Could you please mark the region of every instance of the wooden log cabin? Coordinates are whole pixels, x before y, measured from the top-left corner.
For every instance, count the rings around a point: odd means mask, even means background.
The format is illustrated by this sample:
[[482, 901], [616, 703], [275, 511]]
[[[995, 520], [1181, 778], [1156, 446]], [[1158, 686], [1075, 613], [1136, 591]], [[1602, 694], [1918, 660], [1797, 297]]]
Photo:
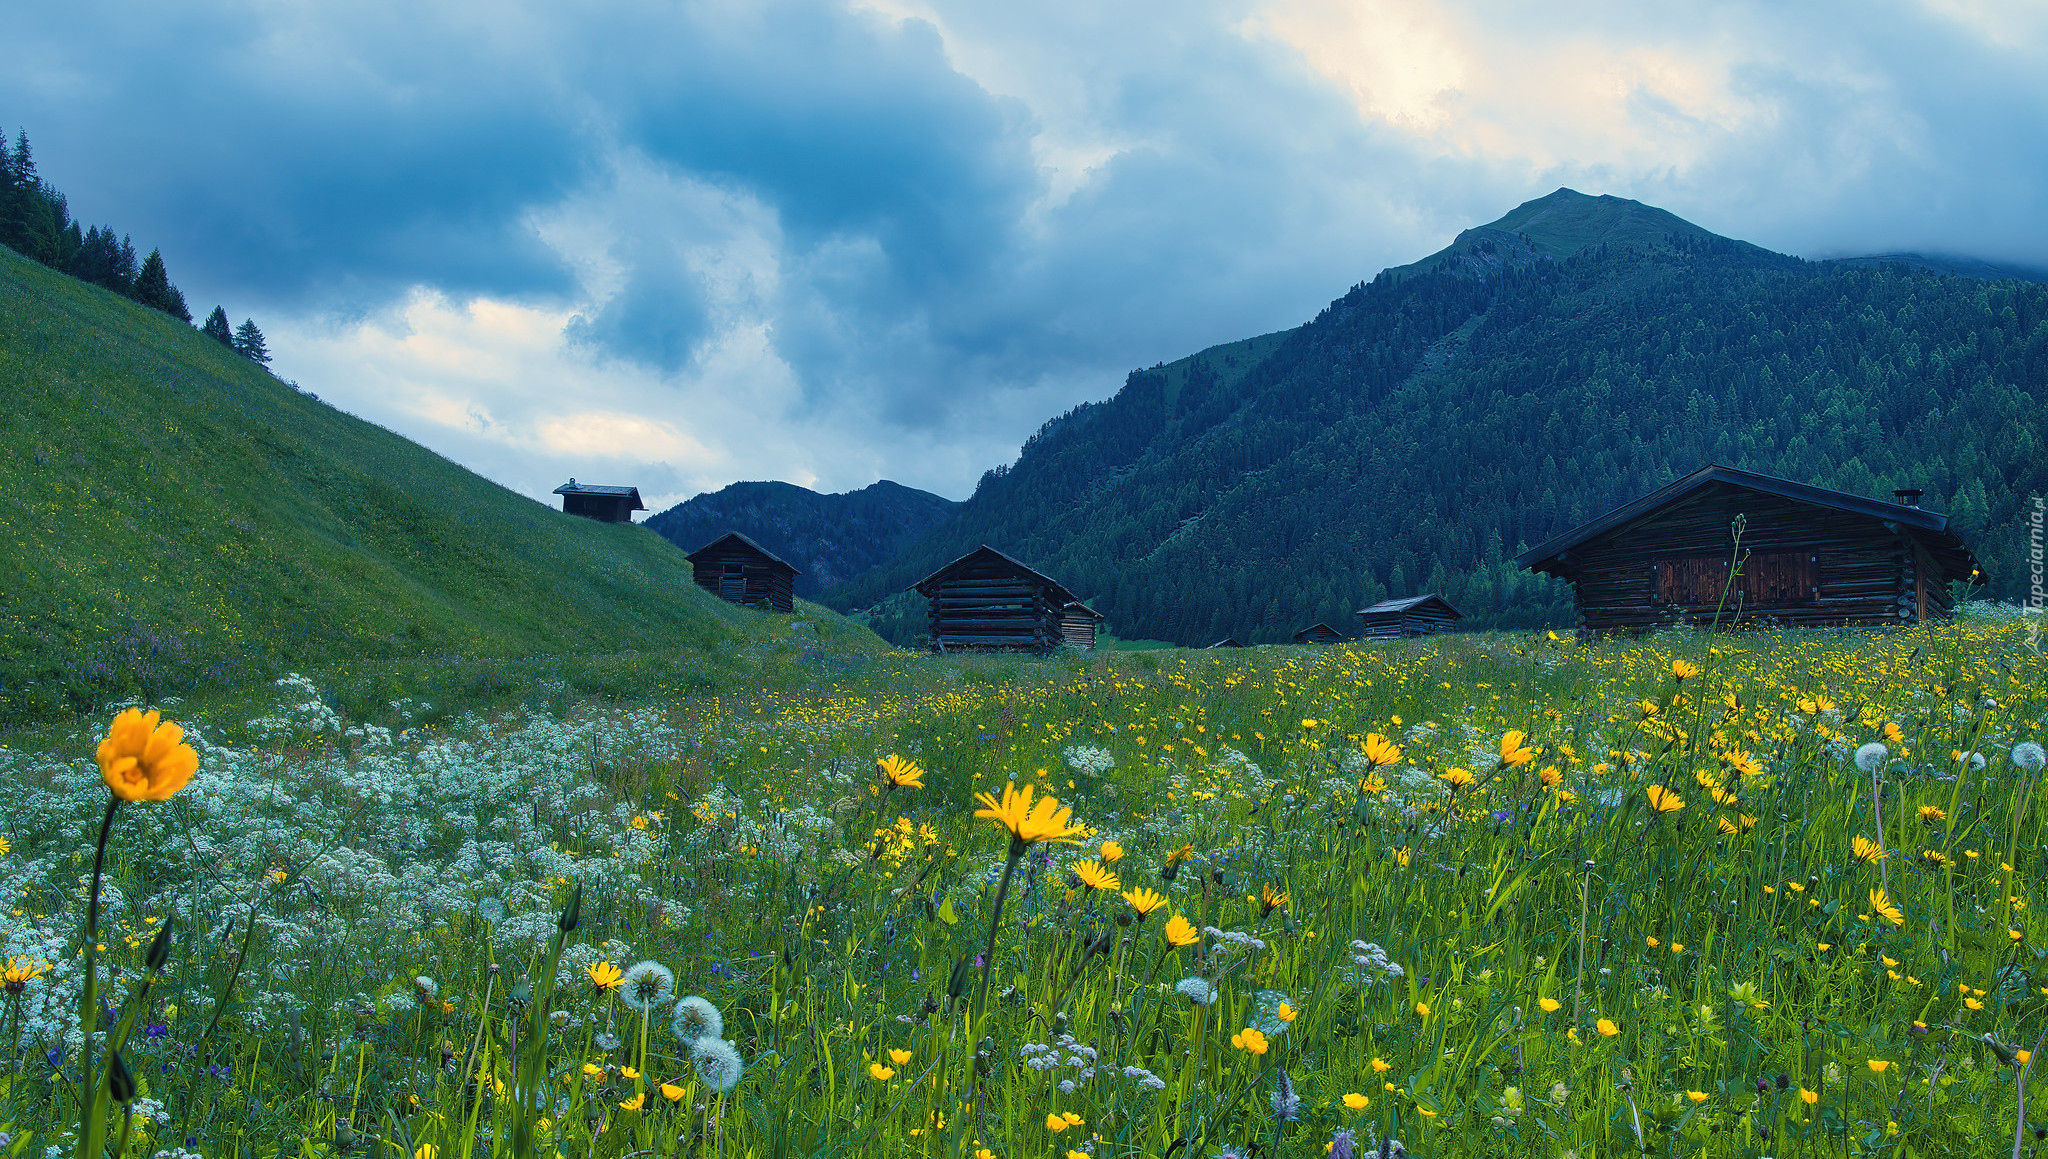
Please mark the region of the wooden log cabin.
[[1452, 630], [1462, 614], [1439, 595], [1432, 593], [1423, 595], [1380, 602], [1355, 612], [1361, 619], [1365, 639], [1396, 639]]
[[727, 601], [738, 605], [764, 607], [782, 613], [793, 612], [793, 579], [802, 572], [739, 532], [729, 532], [685, 557], [693, 564], [694, 579], [699, 586]]
[[1232, 648], [1242, 648], [1244, 645], [1234, 637], [1227, 637], [1206, 647], [1209, 649]]
[[1302, 629], [1293, 634], [1291, 642], [1295, 644], [1325, 645], [1341, 642], [1344, 637], [1327, 623], [1319, 622]]
[[[1894, 491], [1894, 503], [1720, 466], [1709, 466], [1516, 557], [1521, 568], [1560, 577], [1574, 586], [1580, 626], [1596, 631], [1639, 630], [1670, 623], [1744, 622], [1805, 626], [1878, 625], [1944, 618], [1950, 613], [1950, 582], [1982, 583], [1978, 562], [1941, 514], [1919, 507], [1919, 490]], [[1738, 555], [1734, 524], [1743, 521]]]
[[1077, 601], [1067, 604], [1063, 610], [1061, 629], [1065, 644], [1080, 650], [1091, 651], [1095, 648], [1100, 626], [1105, 617], [1083, 603]]
[[928, 601], [928, 648], [941, 653], [963, 650], [1024, 651], [1047, 655], [1066, 639], [1067, 609], [1079, 601], [1065, 586], [996, 549], [984, 545], [937, 570], [913, 587]]
[[646, 510], [635, 487], [580, 484], [572, 477], [568, 482], [554, 489], [553, 493], [563, 496], [563, 512], [609, 523], [629, 523], [632, 519], [632, 511]]

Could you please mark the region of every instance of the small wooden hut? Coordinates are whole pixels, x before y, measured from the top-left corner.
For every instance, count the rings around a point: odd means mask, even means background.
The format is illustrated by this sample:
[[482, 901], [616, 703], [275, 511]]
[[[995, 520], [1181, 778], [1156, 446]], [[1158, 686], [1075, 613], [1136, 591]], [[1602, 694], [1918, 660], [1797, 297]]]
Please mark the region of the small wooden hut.
[[635, 487], [580, 484], [572, 477], [568, 482], [554, 489], [553, 493], [563, 496], [563, 512], [603, 522], [628, 523], [632, 521], [632, 512], [646, 509]]
[[1234, 637], [1227, 637], [1224, 639], [1207, 646], [1208, 649], [1231, 648], [1242, 648], [1244, 645]]
[[[1919, 507], [1919, 490], [1897, 490], [1891, 503], [1722, 466], [1709, 466], [1516, 557], [1520, 567], [1560, 577], [1574, 585], [1580, 626], [1594, 630], [1634, 630], [1670, 623], [1767, 621], [1788, 625], [1878, 625], [1947, 617], [1950, 581], [1983, 582], [1977, 561], [1941, 514]], [[1744, 523], [1738, 549], [1732, 528], [1739, 515]]]
[[1067, 608], [1079, 604], [1074, 594], [1056, 581], [992, 547], [984, 545], [937, 570], [913, 587], [928, 600], [928, 647], [941, 653], [965, 649], [1023, 651], [1046, 655], [1066, 639]]
[[764, 606], [774, 611], [788, 613], [793, 612], [793, 581], [800, 571], [764, 548], [743, 533], [729, 532], [685, 557], [692, 563], [695, 581], [700, 587], [729, 602], [746, 606]]
[[1083, 603], [1076, 601], [1067, 604], [1063, 610], [1061, 629], [1065, 643], [1078, 649], [1092, 651], [1095, 647], [1100, 626], [1105, 617]]
[[1326, 645], [1343, 641], [1343, 636], [1326, 623], [1318, 622], [1296, 632], [1292, 637], [1292, 643], [1297, 644]]
[[1379, 602], [1354, 613], [1362, 619], [1365, 638], [1390, 639], [1421, 635], [1452, 630], [1462, 614], [1439, 595], [1431, 594]]

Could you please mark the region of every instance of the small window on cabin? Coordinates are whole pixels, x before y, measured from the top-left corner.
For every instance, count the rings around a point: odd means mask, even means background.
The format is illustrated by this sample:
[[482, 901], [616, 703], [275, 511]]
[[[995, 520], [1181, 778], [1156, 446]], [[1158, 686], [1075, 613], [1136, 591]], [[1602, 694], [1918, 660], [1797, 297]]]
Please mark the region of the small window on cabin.
[[1783, 604], [1810, 601], [1818, 597], [1818, 576], [1817, 555], [1811, 552], [1779, 552], [1775, 553], [1751, 553], [1744, 562], [1741, 574], [1741, 589], [1745, 605]]
[[1724, 557], [1692, 557], [1654, 561], [1652, 565], [1653, 594], [1657, 602], [1692, 605], [1713, 605], [1720, 601], [1728, 579], [1728, 560]]

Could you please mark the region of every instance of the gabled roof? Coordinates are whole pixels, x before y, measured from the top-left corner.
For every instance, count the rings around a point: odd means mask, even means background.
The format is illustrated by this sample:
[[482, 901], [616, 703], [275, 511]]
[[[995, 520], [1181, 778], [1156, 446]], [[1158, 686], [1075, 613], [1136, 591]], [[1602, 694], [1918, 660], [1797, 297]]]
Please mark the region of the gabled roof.
[[1382, 601], [1354, 613], [1363, 616], [1404, 612], [1430, 602], [1435, 603], [1446, 613], [1455, 618], [1462, 618], [1462, 614], [1439, 595], [1431, 593], [1418, 596]]
[[580, 484], [573, 479], [554, 489], [553, 493], [560, 495], [582, 495], [608, 497], [629, 497], [632, 501], [632, 510], [646, 510], [636, 487]]
[[803, 574], [801, 571], [766, 549], [746, 535], [733, 531], [723, 535], [685, 556], [693, 562], [700, 555], [706, 554], [730, 541], [734, 541], [774, 563], [789, 569], [792, 574]]
[[1326, 623], [1318, 622], [1297, 631], [1292, 638], [1298, 640], [1307, 635], [1321, 629], [1333, 636], [1342, 639], [1342, 634]]
[[1063, 606], [1063, 616], [1072, 617], [1078, 615], [1085, 616], [1099, 621], [1106, 618], [1104, 614], [1096, 611], [1080, 601], [1072, 601]]
[[1047, 586], [1051, 599], [1062, 605], [1078, 602], [1077, 597], [1062, 585], [1011, 556], [985, 544], [935, 571], [910, 588], [929, 595], [927, 588], [957, 571], [976, 562], [996, 561]]
[[1208, 649], [1223, 648], [1239, 648], [1244, 646], [1233, 637], [1227, 637], [1222, 640], [1207, 646]]
[[1516, 556], [1520, 568], [1560, 573], [1561, 556], [1588, 541], [1629, 526], [1706, 487], [1720, 485], [1750, 490], [1895, 524], [1902, 531], [1913, 535], [1956, 578], [1967, 578], [1980, 565], [1950, 528], [1947, 514], [1711, 464], [1660, 489]]

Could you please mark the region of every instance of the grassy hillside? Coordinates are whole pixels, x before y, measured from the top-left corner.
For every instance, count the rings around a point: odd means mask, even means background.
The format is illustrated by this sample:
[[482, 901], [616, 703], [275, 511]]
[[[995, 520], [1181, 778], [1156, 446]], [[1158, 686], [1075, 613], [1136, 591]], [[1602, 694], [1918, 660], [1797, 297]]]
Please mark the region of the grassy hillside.
[[399, 657], [504, 656], [708, 646], [762, 632], [761, 614], [727, 606], [695, 588], [682, 553], [647, 529], [571, 518], [487, 481], [404, 439], [305, 396], [177, 321], [0, 249], [0, 545], [0, 723], [53, 718], [126, 694], [149, 695], [267, 678], [285, 666], [320, 666]]

